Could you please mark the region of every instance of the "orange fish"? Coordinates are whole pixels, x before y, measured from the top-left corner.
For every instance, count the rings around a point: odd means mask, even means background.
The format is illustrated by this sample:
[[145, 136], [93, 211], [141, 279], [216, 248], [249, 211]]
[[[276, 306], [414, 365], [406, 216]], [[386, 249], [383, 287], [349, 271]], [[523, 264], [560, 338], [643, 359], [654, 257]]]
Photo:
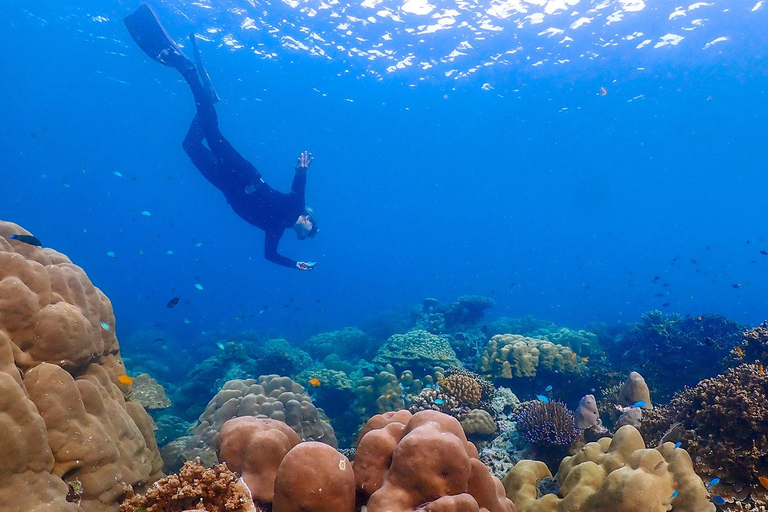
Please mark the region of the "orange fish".
[[758, 370], [760, 374], [764, 373], [764, 367], [762, 363], [758, 363]]
[[123, 384], [128, 386], [132, 385], [133, 381], [133, 380], [129, 375], [125, 374], [118, 376], [118, 381]]
[[573, 353], [571, 357], [572, 361], [574, 359], [576, 359], [577, 355], [576, 353]]
[[586, 357], [582, 357], [581, 360], [584, 363], [586, 363], [590, 360]]
[[321, 386], [321, 382], [319, 379], [315, 377], [308, 380], [308, 383], [313, 387], [317, 387]]
[[697, 316], [697, 320], [700, 321], [702, 320], [702, 316]]
[[768, 478], [767, 478], [763, 476], [759, 476], [758, 479], [761, 485], [767, 490], [768, 490]]
[[741, 347], [737, 347], [733, 350], [741, 357], [744, 357], [745, 354], [742, 348]]

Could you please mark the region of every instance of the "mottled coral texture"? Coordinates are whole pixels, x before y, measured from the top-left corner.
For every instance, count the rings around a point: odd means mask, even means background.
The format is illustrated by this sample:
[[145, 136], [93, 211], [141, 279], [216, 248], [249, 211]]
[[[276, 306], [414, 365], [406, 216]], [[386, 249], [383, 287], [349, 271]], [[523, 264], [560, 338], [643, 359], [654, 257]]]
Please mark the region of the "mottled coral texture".
[[714, 378], [703, 380], [693, 388], [688, 388], [674, 396], [669, 405], [645, 412], [642, 422], [642, 431], [647, 441], [653, 445], [669, 432], [666, 439], [682, 442], [682, 446], [692, 455], [697, 472], [703, 475], [719, 476], [722, 480], [718, 487], [719, 494], [741, 496], [750, 491], [764, 492], [758, 483], [757, 477], [768, 475], [768, 375], [761, 363], [739, 365]]
[[646, 448], [639, 432], [633, 426], [625, 426], [618, 430], [613, 439], [601, 438], [598, 442], [588, 443], [576, 454], [563, 460], [555, 477], [560, 486], [558, 493], [540, 496], [538, 482], [551, 475], [545, 464], [539, 461], [527, 460], [519, 462], [503, 480], [509, 498], [514, 501], [519, 512], [665, 512], [673, 509], [677, 512], [715, 512], [715, 506], [711, 503], [703, 482], [694, 472], [691, 458], [684, 449], [675, 449], [673, 443], [666, 443], [655, 450]]
[[490, 378], [534, 377], [543, 371], [576, 374], [583, 372], [586, 367], [571, 348], [546, 341], [535, 339], [513, 334], [494, 335], [486, 346], [479, 362], [479, 372]]
[[[117, 511], [124, 484], [139, 484], [159, 478], [162, 464], [153, 434], [151, 419], [139, 404], [126, 401], [118, 377], [125, 373], [115, 333], [115, 320], [110, 301], [88, 278], [84, 271], [65, 256], [51, 249], [36, 247], [9, 239], [9, 234], [30, 234], [15, 224], [0, 221], [0, 508], [3, 512], [72, 511]], [[68, 482], [81, 488], [78, 504], [67, 502]]]
[[132, 512], [143, 509], [147, 512], [173, 512], [191, 510], [203, 510], [209, 512], [257, 512], [247, 487], [224, 463], [207, 469], [197, 462], [186, 462], [178, 475], [170, 475], [156, 482], [142, 495], [130, 494], [121, 505], [120, 512]]

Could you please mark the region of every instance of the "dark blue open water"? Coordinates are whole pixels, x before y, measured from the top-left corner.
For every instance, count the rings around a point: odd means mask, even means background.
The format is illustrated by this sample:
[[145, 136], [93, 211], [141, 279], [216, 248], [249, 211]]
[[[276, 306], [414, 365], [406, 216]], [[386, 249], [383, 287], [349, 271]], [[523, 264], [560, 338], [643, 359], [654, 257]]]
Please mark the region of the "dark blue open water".
[[[299, 242], [287, 232], [280, 250], [294, 259], [318, 261], [313, 273], [296, 272], [263, 261], [263, 234], [239, 219], [189, 162], [180, 145], [195, 110], [191, 95], [178, 74], [151, 61], [129, 39], [121, 19], [139, 5], [135, 1], [6, 0], [3, 8], [0, 139], [0, 218], [18, 223], [81, 265], [112, 300], [121, 334], [157, 324], [187, 337], [208, 329], [260, 329], [298, 336], [362, 322], [367, 317], [432, 295], [448, 302], [464, 293], [494, 296], [492, 315], [531, 315], [576, 328], [590, 321], [634, 322], [650, 308], [693, 315], [714, 311], [751, 325], [762, 320], [768, 307], [768, 237], [766, 91], [767, 7], [760, 2], [711, 1], [681, 5], [664, 1], [376, 1], [352, 5], [321, 1], [156, 1], [153, 6], [181, 45], [191, 29], [203, 37], [201, 48], [222, 101], [217, 105], [223, 132], [276, 189], [288, 190], [299, 151], [314, 152], [306, 199], [317, 211], [323, 229], [317, 239]], [[176, 309], [165, 308], [172, 296], [182, 297]]]

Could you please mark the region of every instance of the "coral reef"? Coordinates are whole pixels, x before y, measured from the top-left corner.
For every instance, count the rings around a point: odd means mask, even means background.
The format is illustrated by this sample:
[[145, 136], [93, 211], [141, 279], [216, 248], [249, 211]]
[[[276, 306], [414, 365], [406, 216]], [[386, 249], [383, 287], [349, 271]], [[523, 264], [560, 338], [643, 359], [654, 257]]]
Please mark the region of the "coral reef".
[[314, 357], [321, 359], [333, 354], [342, 359], [348, 359], [352, 357], [360, 358], [368, 356], [372, 356], [371, 350], [375, 350], [375, 346], [365, 332], [355, 327], [347, 327], [342, 330], [322, 333], [310, 337], [305, 344], [306, 350]]
[[586, 330], [574, 330], [567, 328], [558, 328], [554, 326], [547, 326], [536, 330], [525, 335], [534, 338], [545, 339], [553, 343], [569, 347], [580, 356], [590, 356], [602, 353], [602, 348], [598, 336], [595, 334]]
[[494, 306], [495, 302], [493, 298], [477, 295], [462, 295], [445, 311], [444, 315], [446, 328], [449, 330], [461, 325], [472, 325], [477, 323], [483, 318], [485, 310]]
[[[637, 372], [632, 371], [628, 378], [620, 390], [617, 397], [617, 404], [624, 406], [631, 406], [637, 403], [639, 408], [648, 410], [653, 408], [651, 400], [650, 391], [644, 378]], [[645, 402], [641, 405], [639, 405], [640, 402]]]
[[[109, 299], [91, 283], [84, 271], [59, 252], [8, 239], [10, 234], [29, 235], [27, 231], [12, 223], [0, 222], [0, 419], [0, 510], [11, 512], [54, 510], [69, 511], [116, 511], [123, 482], [134, 485], [159, 478], [162, 462], [154, 439], [151, 420], [141, 405], [124, 400], [129, 387], [118, 380], [125, 372], [115, 332], [115, 319]], [[67, 502], [67, 494], [80, 504]], [[78, 489], [70, 493], [70, 485]]]
[[382, 366], [391, 365], [398, 371], [409, 369], [418, 374], [429, 375], [438, 367], [461, 366], [450, 344], [443, 338], [423, 330], [413, 330], [403, 334], [396, 334], [390, 337], [387, 341], [379, 350], [374, 358], [373, 362]]
[[199, 419], [193, 435], [174, 445], [173, 451], [181, 451], [181, 457], [176, 453], [163, 451], [163, 457], [177, 461], [192, 460], [199, 457], [204, 465], [209, 466], [218, 463], [214, 448], [216, 436], [225, 422], [232, 418], [243, 416], [274, 419], [285, 422], [304, 440], [321, 441], [336, 448], [337, 442], [333, 429], [323, 411], [315, 407], [303, 387], [288, 378], [275, 375], [265, 375], [255, 379], [228, 381], [211, 400]]
[[[438, 379], [438, 386], [424, 388], [419, 395], [413, 398], [409, 410], [413, 413], [425, 410], [432, 410], [442, 412], [455, 417], [461, 421], [466, 420], [473, 410], [480, 409], [491, 411], [490, 403], [496, 390], [492, 383], [474, 372], [461, 368], [452, 367], [447, 370], [444, 377]], [[475, 418], [479, 418], [480, 413], [475, 413]], [[491, 427], [487, 425], [482, 429], [486, 430]], [[469, 424], [474, 428], [474, 423]]]
[[528, 460], [518, 463], [503, 480], [507, 495], [516, 505], [518, 512], [660, 512], [672, 509], [682, 512], [715, 512], [715, 506], [710, 501], [704, 484], [694, 471], [691, 458], [686, 451], [667, 443], [656, 449], [647, 449], [640, 434], [634, 427], [626, 426], [618, 430], [613, 439], [603, 438], [596, 442], [588, 444], [575, 455], [564, 459], [555, 478], [560, 485], [558, 494], [551, 493], [540, 496], [537, 483], [552, 475], [542, 462]]
[[758, 361], [765, 365], [768, 365], [768, 321], [764, 321], [758, 327], [748, 330], [743, 333], [743, 340], [741, 344], [731, 350], [726, 359], [726, 363], [730, 365], [737, 365], [746, 362], [753, 362]]
[[490, 404], [497, 425], [499, 434], [488, 441], [478, 441], [479, 458], [489, 469], [494, 476], [501, 479], [522, 457], [526, 442], [518, 432], [513, 419], [514, 411], [520, 404], [519, 400], [509, 388], [498, 387]]
[[643, 374], [651, 387], [657, 400], [667, 401], [673, 393], [687, 385], [694, 385], [702, 379], [715, 376], [720, 371], [720, 367], [710, 362], [722, 360], [743, 338], [744, 326], [719, 315], [707, 314], [695, 317], [663, 313], [659, 311], [650, 311], [643, 314], [641, 319], [629, 333], [607, 347], [611, 361], [627, 370], [638, 370]]
[[480, 373], [492, 378], [534, 377], [543, 370], [553, 372], [578, 374], [584, 371], [586, 366], [570, 348], [545, 341], [512, 334], [494, 335], [484, 349], [479, 365]]
[[365, 502], [368, 512], [427, 510], [476, 510], [482, 508], [492, 512], [514, 512], [514, 506], [505, 496], [500, 483], [477, 458], [476, 448], [468, 442], [458, 421], [450, 416], [432, 411], [425, 411], [412, 415], [404, 411], [373, 417], [363, 429], [357, 450], [354, 466], [358, 496]]
[[148, 512], [178, 512], [190, 510], [203, 510], [207, 512], [258, 512], [245, 484], [225, 464], [221, 464], [209, 469], [204, 467], [198, 462], [186, 462], [177, 475], [169, 475], [156, 482], [143, 494], [135, 494], [130, 488], [126, 498], [120, 506], [120, 512], [134, 512], [141, 510]]
[[142, 373], [133, 378], [129, 396], [130, 400], [138, 403], [147, 409], [154, 410], [167, 408], [171, 406], [171, 401], [167, 396], [163, 387], [154, 379], [146, 373]]
[[645, 412], [642, 422], [642, 433], [651, 446], [661, 441], [680, 441], [685, 449], [692, 455], [696, 469], [699, 474], [722, 479], [717, 491], [724, 496], [744, 497], [749, 491], [763, 497], [766, 491], [758, 482], [758, 477], [768, 475], [768, 376], [761, 363], [747, 364], [726, 371], [723, 375], [701, 381], [693, 388], [688, 388], [674, 396], [669, 404]]

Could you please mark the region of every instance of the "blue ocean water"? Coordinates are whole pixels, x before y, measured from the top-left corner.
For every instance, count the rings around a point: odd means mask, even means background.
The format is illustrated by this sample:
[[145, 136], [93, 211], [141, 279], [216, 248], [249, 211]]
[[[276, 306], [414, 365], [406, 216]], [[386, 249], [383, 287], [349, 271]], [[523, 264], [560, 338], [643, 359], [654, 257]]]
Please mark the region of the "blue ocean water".
[[[263, 234], [234, 215], [221, 194], [199, 175], [180, 146], [195, 110], [189, 89], [177, 73], [148, 59], [129, 38], [121, 20], [138, 6], [138, 1], [9, 1], [4, 10], [0, 179], [4, 193], [0, 217], [24, 226], [48, 245], [70, 256], [113, 301], [120, 334], [157, 326], [188, 338], [207, 330], [252, 329], [298, 337], [350, 325], [430, 296], [449, 302], [465, 292], [487, 295], [497, 300], [491, 315], [534, 316], [575, 328], [592, 321], [633, 322], [651, 308], [694, 315], [713, 311], [753, 325], [765, 317], [768, 246], [766, 187], [766, 8], [761, 2], [554, 1], [376, 1], [348, 4], [320, 0], [152, 2], [169, 31], [182, 46], [191, 30], [200, 35], [203, 55], [222, 101], [217, 106], [223, 132], [276, 189], [289, 190], [296, 156], [305, 149], [315, 154], [306, 194], [323, 227], [317, 239], [301, 242], [287, 232], [279, 249], [291, 258], [319, 262], [314, 273], [296, 272], [263, 260]], [[182, 299], [176, 308], [165, 307], [174, 295]]]

